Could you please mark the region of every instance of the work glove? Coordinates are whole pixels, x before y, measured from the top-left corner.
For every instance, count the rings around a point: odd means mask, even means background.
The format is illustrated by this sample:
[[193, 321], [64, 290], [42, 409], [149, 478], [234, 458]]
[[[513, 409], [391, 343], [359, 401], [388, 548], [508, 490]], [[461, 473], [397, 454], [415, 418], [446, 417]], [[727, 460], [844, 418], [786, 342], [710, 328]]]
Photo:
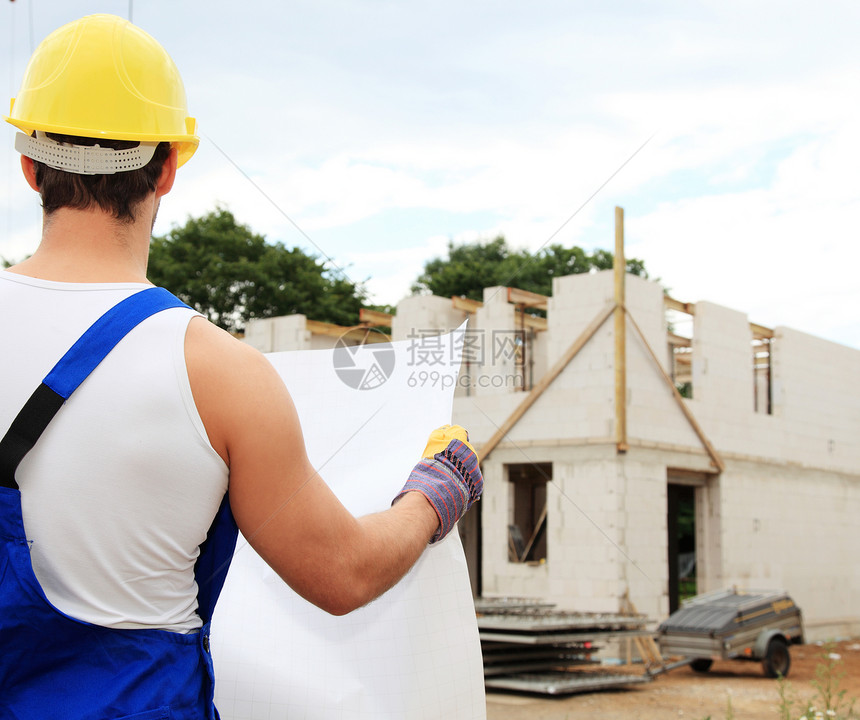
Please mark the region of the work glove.
[[433, 506], [439, 519], [439, 526], [429, 543], [436, 543], [447, 535], [459, 519], [480, 496], [483, 490], [483, 479], [477, 454], [469, 442], [468, 433], [460, 426], [445, 425], [432, 432], [423, 454], [423, 459], [416, 464], [403, 488], [393, 502], [397, 501], [404, 494], [412, 491], [421, 493]]

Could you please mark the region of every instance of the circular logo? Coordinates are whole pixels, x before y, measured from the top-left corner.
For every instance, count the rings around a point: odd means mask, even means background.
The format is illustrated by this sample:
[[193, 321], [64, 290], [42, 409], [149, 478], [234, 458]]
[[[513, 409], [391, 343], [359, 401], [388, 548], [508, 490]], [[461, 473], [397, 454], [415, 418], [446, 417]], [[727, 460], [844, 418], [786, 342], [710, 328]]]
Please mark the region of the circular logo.
[[333, 354], [333, 363], [336, 374], [343, 383], [356, 390], [371, 390], [379, 387], [385, 383], [393, 373], [395, 364], [395, 352], [387, 335], [371, 328], [352, 329], [337, 339]]

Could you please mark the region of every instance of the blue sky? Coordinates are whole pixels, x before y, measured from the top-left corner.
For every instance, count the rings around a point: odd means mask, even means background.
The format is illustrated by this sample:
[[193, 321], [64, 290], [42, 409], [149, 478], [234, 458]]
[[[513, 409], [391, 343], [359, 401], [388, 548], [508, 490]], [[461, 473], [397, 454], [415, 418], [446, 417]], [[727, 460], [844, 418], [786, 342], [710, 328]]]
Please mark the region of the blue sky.
[[[856, 2], [758, 2], [752, 1], [576, 2], [319, 0], [298, 2], [0, 0], [0, 80], [13, 97], [33, 45], [54, 28], [87, 13], [108, 12], [128, 17], [163, 42], [184, 75], [191, 110], [204, 133], [199, 150], [161, 206], [157, 235], [222, 203], [257, 233], [331, 258], [355, 280], [366, 280], [377, 302], [394, 303], [407, 292], [426, 260], [445, 253], [446, 243], [505, 235], [512, 245], [536, 250], [548, 241], [591, 248], [613, 248], [613, 207], [625, 208], [627, 249], [683, 301], [707, 300], [744, 311], [751, 321], [771, 327], [785, 325], [860, 349], [860, 248], [857, 225], [860, 209], [860, 50], [856, 41], [860, 7]], [[20, 178], [10, 125], [0, 155], [0, 256], [18, 258], [36, 248], [41, 215], [36, 198]], [[563, 223], [617, 170], [617, 175], [557, 234]], [[268, 201], [232, 164], [236, 163], [275, 203]]]

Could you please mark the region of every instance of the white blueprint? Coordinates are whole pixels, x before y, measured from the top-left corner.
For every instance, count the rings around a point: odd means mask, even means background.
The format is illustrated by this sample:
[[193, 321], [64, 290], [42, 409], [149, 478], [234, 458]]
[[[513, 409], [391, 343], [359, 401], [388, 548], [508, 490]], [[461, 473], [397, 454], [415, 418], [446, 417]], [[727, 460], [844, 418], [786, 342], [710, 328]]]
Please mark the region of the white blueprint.
[[[241, 538], [212, 624], [212, 648], [216, 674], [216, 704], [224, 720], [302, 719], [387, 720], [482, 720], [486, 717], [481, 652], [466, 563], [457, 531], [430, 548], [397, 586], [371, 604], [343, 617], [332, 617], [295, 595]], [[458, 331], [426, 344], [416, 339], [380, 346], [377, 367], [372, 368], [371, 346], [365, 346], [353, 357], [345, 350], [275, 353], [268, 356], [287, 384], [299, 413], [311, 461], [342, 501], [356, 516], [388, 508], [421, 453], [431, 430], [450, 421], [462, 333]]]

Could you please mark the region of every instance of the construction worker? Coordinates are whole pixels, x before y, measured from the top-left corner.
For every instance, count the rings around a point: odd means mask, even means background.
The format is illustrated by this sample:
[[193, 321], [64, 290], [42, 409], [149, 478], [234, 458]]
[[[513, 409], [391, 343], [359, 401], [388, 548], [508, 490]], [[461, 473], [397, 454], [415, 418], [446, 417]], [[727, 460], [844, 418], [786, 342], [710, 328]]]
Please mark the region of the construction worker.
[[[42, 197], [43, 237], [33, 256], [0, 273], [0, 311], [4, 324], [4, 350], [0, 358], [0, 504], [0, 719], [216, 718], [207, 626], [240, 529], [255, 549], [294, 590], [329, 613], [345, 614], [379, 596], [406, 573], [429, 543], [443, 538], [483, 490], [478, 460], [462, 427], [438, 429], [389, 510], [356, 519], [344, 508], [309, 462], [295, 408], [280, 378], [262, 355], [230, 336], [146, 280], [150, 236], [159, 203], [198, 144], [195, 120], [188, 115], [182, 79], [170, 57], [154, 39], [122, 18], [96, 14], [71, 23], [50, 34], [35, 51], [7, 120], [20, 130], [15, 139], [25, 180]], [[385, 469], [385, 438], [380, 438], [371, 460]]]

